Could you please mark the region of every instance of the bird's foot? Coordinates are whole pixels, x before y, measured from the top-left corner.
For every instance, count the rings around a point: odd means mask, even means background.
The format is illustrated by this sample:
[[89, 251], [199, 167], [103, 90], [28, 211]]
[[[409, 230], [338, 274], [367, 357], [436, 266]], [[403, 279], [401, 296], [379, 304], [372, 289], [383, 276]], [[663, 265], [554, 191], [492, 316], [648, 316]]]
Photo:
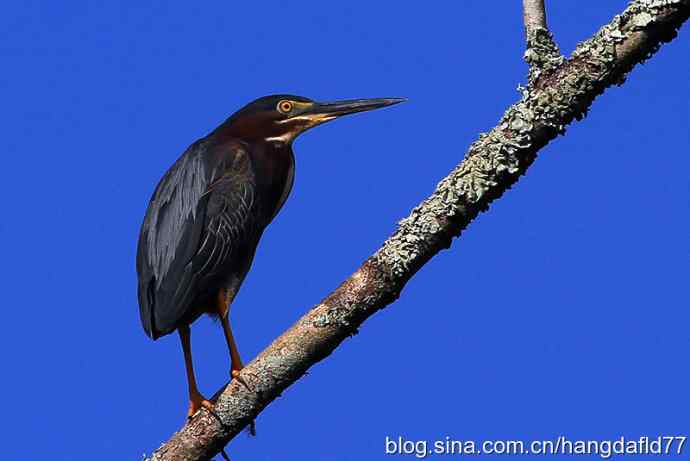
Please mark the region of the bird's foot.
[[241, 370], [245, 367], [241, 366], [237, 368], [232, 368], [230, 372], [231, 378], [236, 380], [240, 383], [245, 386], [246, 389], [251, 391], [251, 389], [248, 385], [247, 383], [241, 375]]
[[201, 408], [206, 408], [209, 412], [213, 413], [214, 406], [212, 402], [206, 399], [199, 393], [195, 393], [190, 396], [190, 401], [187, 419], [191, 419]]

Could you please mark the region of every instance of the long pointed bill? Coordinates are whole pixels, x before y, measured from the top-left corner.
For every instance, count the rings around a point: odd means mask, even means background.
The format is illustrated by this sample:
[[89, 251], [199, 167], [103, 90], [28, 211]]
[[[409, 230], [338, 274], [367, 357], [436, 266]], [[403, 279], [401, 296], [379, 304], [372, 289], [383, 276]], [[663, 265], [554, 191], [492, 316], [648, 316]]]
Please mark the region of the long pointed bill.
[[385, 107], [403, 102], [405, 98], [378, 98], [376, 99], [368, 99], [346, 100], [322, 103], [316, 102], [292, 102], [297, 110], [296, 114], [277, 122], [284, 127], [280, 137], [267, 138], [274, 140], [291, 141], [301, 133], [311, 128], [344, 115], [367, 111]]
[[377, 98], [375, 99], [366, 99], [346, 100], [331, 102], [317, 103], [304, 115], [312, 116], [316, 118], [322, 119], [322, 121], [331, 120], [339, 116], [377, 109], [404, 102], [405, 98]]

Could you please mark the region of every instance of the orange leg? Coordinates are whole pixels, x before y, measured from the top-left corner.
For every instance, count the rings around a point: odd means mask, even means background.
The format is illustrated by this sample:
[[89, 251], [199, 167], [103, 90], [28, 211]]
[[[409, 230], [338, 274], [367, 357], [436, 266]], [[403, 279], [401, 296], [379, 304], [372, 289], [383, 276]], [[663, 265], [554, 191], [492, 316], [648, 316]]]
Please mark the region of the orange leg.
[[210, 411], [213, 411], [213, 404], [204, 398], [198, 390], [193, 367], [191, 349], [191, 335], [189, 325], [185, 325], [178, 328], [180, 338], [184, 355], [188, 385], [190, 404], [189, 403], [188, 419], [198, 412], [203, 407]]
[[229, 351], [231, 362], [231, 369], [230, 373], [232, 378], [236, 379], [247, 387], [246, 382], [241, 378], [240, 373], [244, 366], [243, 366], [238, 349], [233, 336], [229, 321], [229, 307], [225, 290], [221, 290], [218, 295], [218, 313], [220, 317]]

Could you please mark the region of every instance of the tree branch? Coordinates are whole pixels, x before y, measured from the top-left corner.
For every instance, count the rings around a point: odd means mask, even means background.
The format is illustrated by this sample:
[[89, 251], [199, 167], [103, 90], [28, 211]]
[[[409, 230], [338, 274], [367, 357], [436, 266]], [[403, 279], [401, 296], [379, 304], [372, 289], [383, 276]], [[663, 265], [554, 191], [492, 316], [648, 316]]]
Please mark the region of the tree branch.
[[[594, 99], [612, 84], [621, 84], [632, 67], [648, 58], [663, 43], [675, 38], [677, 29], [690, 17], [690, 0], [636, 0], [591, 38], [576, 49], [570, 58], [534, 77], [518, 102], [508, 109], [496, 127], [472, 144], [463, 162], [441, 181], [432, 195], [414, 209], [382, 247], [331, 294], [308, 312], [248, 365], [241, 373], [251, 390], [234, 381], [216, 394], [216, 417], [203, 410], [154, 453], [151, 460], [194, 460], [209, 459], [246, 426], [269, 404], [316, 363], [326, 357], [346, 338], [356, 333], [359, 326], [370, 316], [395, 300], [409, 279], [440, 250], [450, 246], [452, 238], [458, 236], [480, 212], [512, 186], [534, 161], [538, 150], [564, 131], [565, 127], [575, 119], [581, 119]], [[536, 24], [536, 31], [545, 30], [545, 18], [525, 11], [526, 27]], [[543, 2], [526, 0], [524, 5], [537, 7]]]

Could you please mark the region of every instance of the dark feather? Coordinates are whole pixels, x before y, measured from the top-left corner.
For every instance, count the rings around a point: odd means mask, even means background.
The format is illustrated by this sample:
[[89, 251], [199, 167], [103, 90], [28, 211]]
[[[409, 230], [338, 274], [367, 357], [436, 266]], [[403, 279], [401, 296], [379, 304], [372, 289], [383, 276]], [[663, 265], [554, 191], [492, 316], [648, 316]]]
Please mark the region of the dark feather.
[[244, 268], [232, 268], [243, 260], [237, 249], [248, 248], [245, 241], [249, 230], [256, 226], [252, 221], [253, 209], [256, 205], [254, 175], [247, 153], [239, 142], [211, 148], [204, 139], [192, 145], [166, 173], [157, 187], [150, 202], [141, 230], [137, 255], [137, 267], [139, 278], [139, 301], [142, 324], [147, 334], [154, 339], [175, 330], [180, 322], [199, 315], [193, 303], [212, 295], [211, 291], [226, 282], [223, 278], [231, 276]]

